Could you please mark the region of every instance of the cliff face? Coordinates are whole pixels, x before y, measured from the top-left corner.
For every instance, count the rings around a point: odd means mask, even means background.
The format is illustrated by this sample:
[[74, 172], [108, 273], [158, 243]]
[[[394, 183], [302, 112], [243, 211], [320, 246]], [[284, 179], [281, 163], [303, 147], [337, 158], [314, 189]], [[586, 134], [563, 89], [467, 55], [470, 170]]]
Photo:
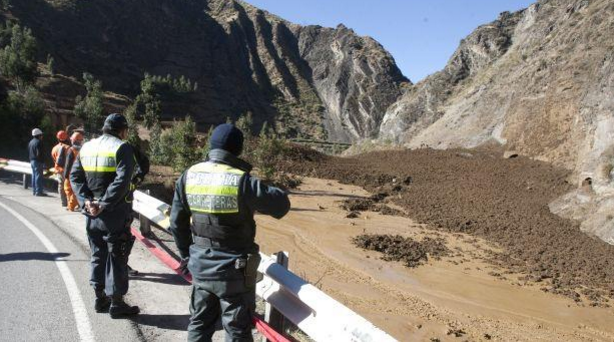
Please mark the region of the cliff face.
[[347, 141], [376, 137], [386, 109], [400, 96], [402, 87], [411, 85], [409, 81], [400, 73], [391, 55], [377, 42], [370, 38], [359, 37], [351, 30], [340, 24], [336, 29], [313, 26], [304, 27], [294, 26], [294, 31], [298, 37], [299, 51], [312, 70], [312, 81], [319, 96], [327, 110], [325, 124], [333, 139]]
[[479, 28], [464, 40], [444, 70], [420, 82], [388, 109], [380, 129], [380, 138], [393, 140], [410, 147], [428, 146], [438, 148], [473, 147], [494, 141], [520, 153], [574, 170], [573, 182], [584, 186], [551, 204], [553, 212], [582, 222], [582, 229], [614, 244], [614, 221], [611, 214], [614, 209], [614, 35], [614, 2], [605, 0], [542, 0], [523, 11], [512, 14], [503, 14], [497, 21]]
[[614, 133], [614, 118], [612, 53], [614, 26], [614, 5], [611, 1], [561, 0], [539, 1], [527, 9], [513, 14], [505, 13], [495, 22], [480, 27], [462, 42], [445, 69], [417, 84], [388, 109], [380, 129], [380, 137], [395, 140], [410, 147], [429, 146], [437, 148], [472, 147], [492, 141], [496, 141], [527, 155], [550, 161], [574, 170], [578, 173], [594, 171], [612, 144], [610, 138]]
[[200, 124], [215, 124], [251, 111], [257, 126], [266, 121], [279, 123], [281, 129], [295, 136], [351, 140], [376, 134], [385, 110], [400, 94], [400, 86], [406, 81], [387, 52], [370, 38], [359, 37], [352, 31], [344, 28], [332, 29], [294, 25], [240, 1], [228, 0], [120, 0], [111, 2], [104, 0], [79, 1], [73, 0], [10, 0], [10, 8], [2, 14], [7, 18], [12, 18], [31, 28], [40, 44], [41, 62], [49, 54], [55, 58], [57, 73], [76, 78], [86, 71], [102, 80], [105, 88], [116, 93], [132, 96], [138, 93], [139, 83], [145, 72], [156, 75], [185, 76], [198, 83], [198, 90], [180, 101], [169, 104], [165, 111], [167, 118], [189, 114]]

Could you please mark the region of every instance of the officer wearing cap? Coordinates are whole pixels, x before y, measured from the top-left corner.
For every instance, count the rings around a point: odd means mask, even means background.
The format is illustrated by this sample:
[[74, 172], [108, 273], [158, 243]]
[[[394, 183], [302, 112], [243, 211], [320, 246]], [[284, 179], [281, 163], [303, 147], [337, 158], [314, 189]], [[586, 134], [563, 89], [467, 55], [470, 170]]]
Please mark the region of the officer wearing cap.
[[257, 230], [253, 213], [258, 212], [279, 219], [286, 215], [291, 206], [287, 194], [280, 189], [263, 184], [260, 180], [250, 175], [251, 165], [238, 158], [242, 151], [244, 138], [242, 132], [230, 123], [217, 126], [211, 135], [208, 160], [197, 164], [185, 171], [177, 182], [171, 212], [171, 231], [182, 258], [181, 266], [192, 274], [193, 283], [190, 307], [191, 317], [188, 329], [188, 341], [211, 341], [217, 320], [221, 317], [227, 341], [252, 341], [251, 329], [255, 306], [256, 271], [260, 261], [259, 246], [253, 241]]
[[130, 192], [130, 186], [135, 170], [135, 159], [132, 147], [125, 141], [128, 133], [128, 124], [124, 116], [117, 114], [111, 114], [106, 119], [102, 130], [103, 135], [83, 145], [73, 165], [70, 176], [71, 184], [81, 208], [86, 215], [86, 228], [91, 250], [91, 273], [90, 282], [94, 289], [96, 297], [94, 308], [98, 312], [108, 312], [114, 318], [125, 315], [132, 315], [139, 313], [139, 308], [125, 303], [123, 297], [128, 292], [128, 257], [135, 238], [130, 234], [131, 212], [131, 204], [125, 200]]

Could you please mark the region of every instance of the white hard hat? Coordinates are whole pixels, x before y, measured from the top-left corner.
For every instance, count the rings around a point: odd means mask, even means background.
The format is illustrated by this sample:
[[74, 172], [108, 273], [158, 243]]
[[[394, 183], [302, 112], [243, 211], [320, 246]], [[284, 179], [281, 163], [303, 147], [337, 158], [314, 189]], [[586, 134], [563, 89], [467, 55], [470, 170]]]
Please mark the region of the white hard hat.
[[39, 128], [36, 128], [32, 130], [32, 136], [34, 137], [40, 135], [44, 134], [43, 133]]

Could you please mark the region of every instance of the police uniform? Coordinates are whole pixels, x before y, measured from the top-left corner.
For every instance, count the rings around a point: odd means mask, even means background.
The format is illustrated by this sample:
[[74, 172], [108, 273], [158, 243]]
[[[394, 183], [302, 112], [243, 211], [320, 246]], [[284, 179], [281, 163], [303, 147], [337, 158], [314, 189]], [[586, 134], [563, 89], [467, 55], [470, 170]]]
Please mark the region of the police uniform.
[[117, 302], [118, 313], [132, 314], [138, 312], [138, 307], [127, 307], [122, 298], [128, 291], [128, 257], [135, 238], [130, 234], [131, 212], [131, 204], [126, 199], [130, 192], [130, 185], [135, 169], [135, 159], [132, 147], [121, 139], [111, 134], [103, 134], [102, 136], [84, 144], [73, 166], [70, 176], [72, 186], [82, 209], [86, 200], [97, 201], [103, 209], [97, 217], [87, 216], [86, 221], [86, 228], [91, 251], [91, 268], [90, 283], [95, 289], [97, 298], [103, 303], [96, 302], [96, 311], [104, 311], [104, 298], [108, 296], [112, 298], [110, 312], [113, 317], [114, 306]]
[[[255, 305], [256, 270], [260, 260], [259, 247], [254, 241], [256, 226], [253, 216], [256, 211], [280, 219], [291, 209], [287, 194], [279, 188], [267, 186], [258, 179], [250, 175], [251, 166], [233, 154], [223, 149], [213, 149], [209, 154], [209, 160], [190, 167], [177, 182], [171, 212], [171, 230], [182, 258], [189, 259], [187, 266], [194, 279], [190, 306], [191, 318], [188, 328], [188, 341], [210, 341], [215, 329], [215, 323], [221, 317], [228, 341], [252, 341], [251, 331]], [[229, 125], [223, 125], [227, 130]]]

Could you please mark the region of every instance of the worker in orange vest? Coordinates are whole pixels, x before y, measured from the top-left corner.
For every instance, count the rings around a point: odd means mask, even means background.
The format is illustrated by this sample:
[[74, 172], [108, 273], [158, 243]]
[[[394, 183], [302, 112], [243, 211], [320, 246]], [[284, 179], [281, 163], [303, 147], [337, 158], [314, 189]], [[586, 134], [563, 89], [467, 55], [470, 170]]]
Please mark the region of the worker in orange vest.
[[58, 192], [60, 195], [62, 206], [65, 207], [67, 206], [67, 198], [64, 189], [64, 167], [66, 160], [66, 155], [70, 146], [69, 137], [65, 130], [61, 130], [57, 132], [56, 137], [58, 141], [58, 144], [54, 146], [51, 153], [54, 164], [54, 169], [58, 179]]
[[67, 210], [72, 211], [79, 211], [79, 204], [77, 199], [72, 189], [70, 181], [70, 174], [73, 164], [76, 159], [80, 149], [84, 141], [84, 137], [82, 133], [75, 131], [72, 135], [70, 139], [72, 145], [69, 149], [67, 155], [66, 162], [64, 166], [64, 171], [63, 175], [64, 179], [63, 187], [65, 193], [68, 200]]

